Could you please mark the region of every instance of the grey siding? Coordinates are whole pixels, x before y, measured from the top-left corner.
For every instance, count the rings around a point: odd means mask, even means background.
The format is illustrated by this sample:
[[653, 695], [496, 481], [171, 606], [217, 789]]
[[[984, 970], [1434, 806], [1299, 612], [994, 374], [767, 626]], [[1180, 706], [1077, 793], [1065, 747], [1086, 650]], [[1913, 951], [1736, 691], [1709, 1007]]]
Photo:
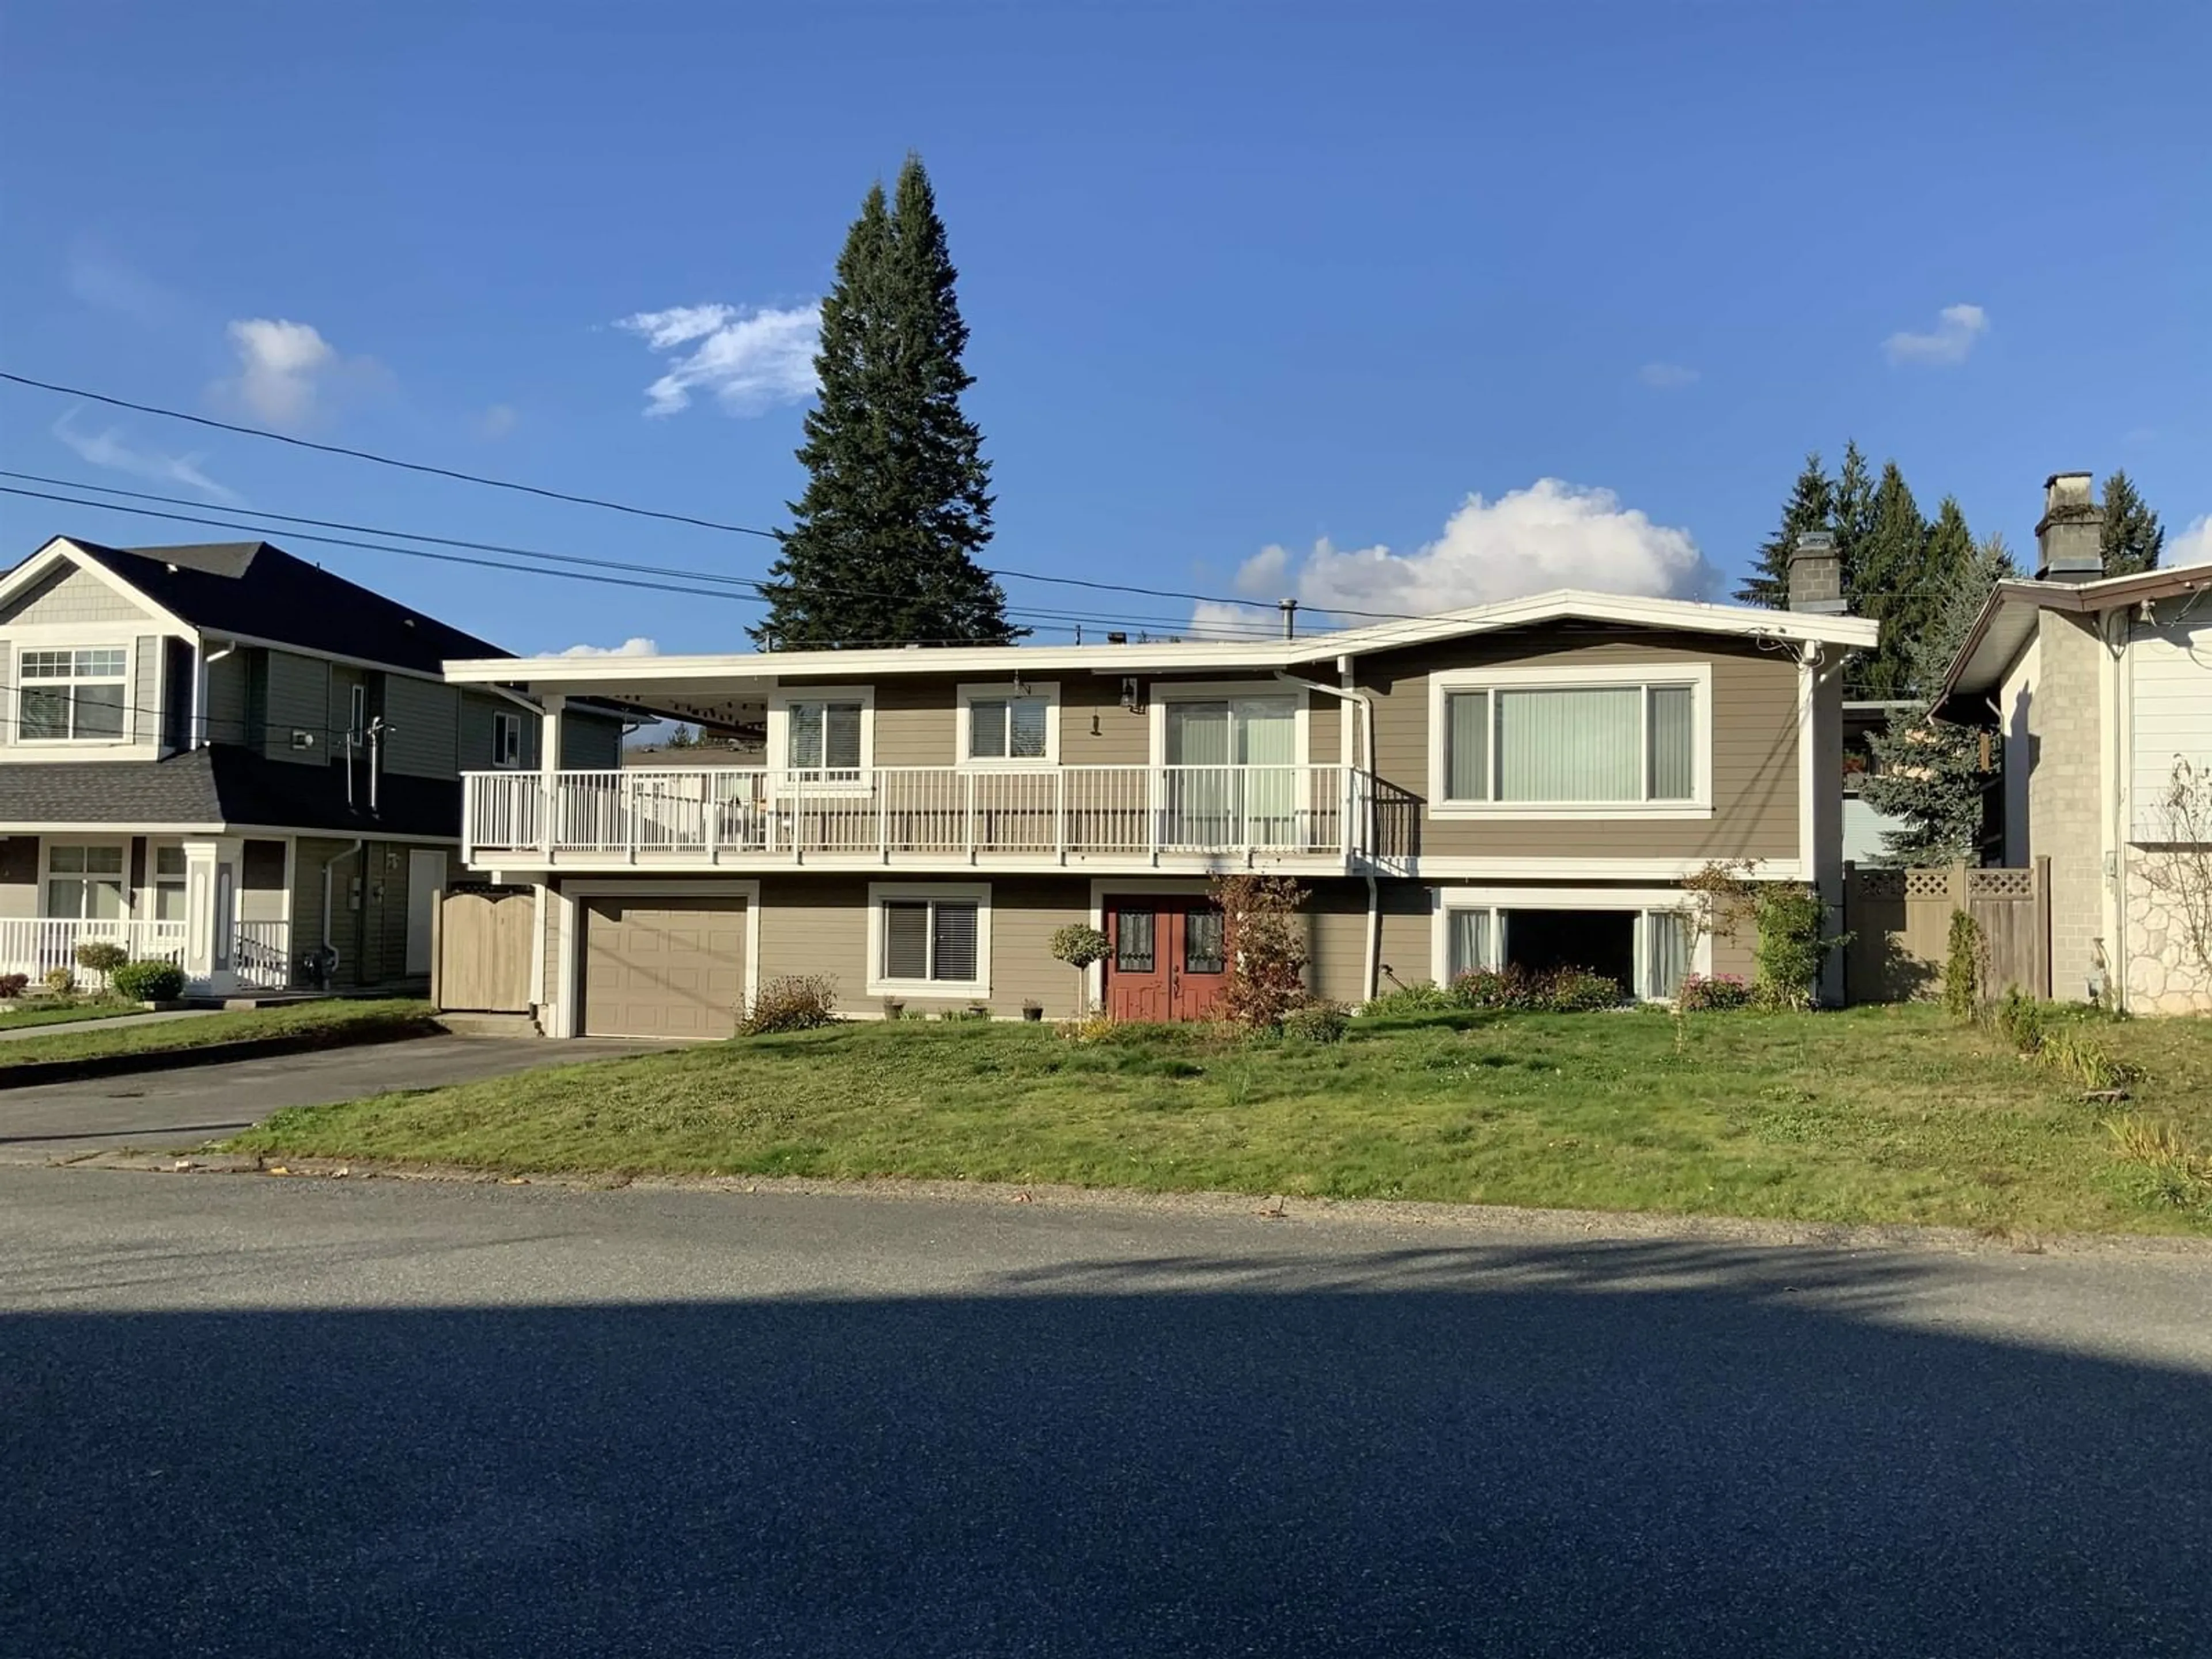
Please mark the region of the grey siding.
[[[388, 984], [404, 978], [408, 854], [428, 844], [371, 839], [360, 854], [337, 865], [331, 873], [333, 905], [329, 938], [342, 957], [336, 983], [343, 989]], [[353, 844], [346, 839], [301, 837], [294, 845], [292, 939], [295, 958], [321, 942], [323, 924], [322, 878], [325, 863]], [[349, 882], [357, 876], [362, 881], [361, 904], [351, 905]]]
[[386, 678], [384, 716], [389, 725], [383, 759], [387, 771], [416, 776], [451, 778], [458, 772], [459, 694], [454, 687], [393, 674]]
[[536, 712], [499, 699], [465, 690], [461, 693], [459, 713], [459, 769], [463, 771], [492, 769], [494, 763], [493, 729], [495, 712], [514, 713], [521, 718], [522, 766], [534, 769], [538, 763], [538, 750], [542, 719]]
[[0, 639], [0, 745], [13, 741], [15, 714], [13, 703], [12, 647], [8, 641]]
[[161, 731], [160, 712], [162, 698], [160, 635], [142, 635], [134, 640], [132, 657], [131, 701], [133, 706], [127, 727], [135, 741], [147, 744], [157, 741]]
[[244, 744], [258, 741], [258, 734], [249, 737], [247, 715], [251, 659], [246, 650], [233, 650], [228, 654], [206, 662], [207, 690], [204, 708], [204, 742]]
[[[271, 649], [266, 653], [266, 689], [264, 752], [271, 758], [319, 766], [328, 764], [341, 752], [334, 745], [329, 726], [330, 665], [324, 659]], [[292, 732], [301, 730], [313, 733], [313, 745], [303, 750], [292, 747]]]
[[40, 843], [38, 836], [0, 837], [0, 917], [18, 919], [35, 917], [39, 913], [39, 884], [40, 864]]
[[97, 576], [73, 564], [47, 580], [0, 612], [0, 623], [64, 624], [148, 621], [149, 614], [122, 596]]
[[622, 720], [586, 713], [566, 712], [562, 719], [562, 766], [567, 769], [611, 770], [622, 765]]
[[283, 879], [288, 843], [283, 840], [253, 840], [243, 842], [239, 899], [239, 919], [244, 921], [277, 921], [284, 919], [287, 892]]

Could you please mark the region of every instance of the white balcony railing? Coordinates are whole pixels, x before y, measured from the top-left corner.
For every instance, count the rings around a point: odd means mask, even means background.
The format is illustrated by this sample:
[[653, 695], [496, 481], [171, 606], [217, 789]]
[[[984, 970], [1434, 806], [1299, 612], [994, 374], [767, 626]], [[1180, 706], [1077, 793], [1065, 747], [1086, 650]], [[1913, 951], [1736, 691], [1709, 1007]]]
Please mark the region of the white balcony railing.
[[799, 773], [729, 769], [633, 769], [544, 774], [512, 771], [465, 774], [463, 842], [471, 864], [530, 857], [575, 862], [761, 860], [799, 862], [811, 856], [913, 860], [1006, 857], [1049, 860], [1107, 855], [1141, 860], [1165, 854], [1350, 856], [1365, 816], [1364, 775], [1335, 764], [1261, 766], [1082, 766], [1034, 769], [888, 768], [844, 773]]
[[[131, 960], [161, 960], [184, 964], [186, 957], [187, 924], [182, 921], [40, 918], [0, 920], [0, 974], [22, 973], [34, 986], [56, 969], [68, 969], [82, 990], [105, 990], [105, 975], [79, 966], [76, 954], [79, 945], [97, 941], [121, 945]], [[280, 921], [239, 922], [235, 928], [228, 969], [238, 988], [280, 990], [289, 983], [289, 923]]]

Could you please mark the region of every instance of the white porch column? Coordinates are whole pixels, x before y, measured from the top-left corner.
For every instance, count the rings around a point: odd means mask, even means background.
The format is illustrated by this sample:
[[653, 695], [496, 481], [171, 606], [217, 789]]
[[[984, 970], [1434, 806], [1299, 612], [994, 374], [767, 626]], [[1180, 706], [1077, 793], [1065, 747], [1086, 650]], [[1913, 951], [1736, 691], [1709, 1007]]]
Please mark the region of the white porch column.
[[561, 763], [561, 724], [566, 700], [564, 694], [549, 693], [542, 696], [540, 754], [540, 802], [539, 827], [541, 848], [549, 863], [559, 837], [558, 811], [558, 773]]
[[234, 955], [243, 842], [234, 837], [186, 839], [183, 843], [186, 870], [186, 930], [182, 963], [188, 983], [196, 989], [220, 994], [236, 988]]

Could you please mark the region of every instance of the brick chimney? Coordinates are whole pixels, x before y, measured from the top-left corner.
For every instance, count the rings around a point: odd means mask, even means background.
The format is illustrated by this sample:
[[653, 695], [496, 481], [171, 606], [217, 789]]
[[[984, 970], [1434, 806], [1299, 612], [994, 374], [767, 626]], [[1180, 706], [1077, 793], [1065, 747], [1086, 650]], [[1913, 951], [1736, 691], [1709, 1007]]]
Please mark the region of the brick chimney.
[[2087, 472], [2055, 473], [2047, 478], [2045, 514], [2036, 528], [2039, 550], [2038, 580], [2075, 583], [2096, 580], [2103, 574], [2101, 538], [2105, 514], [2094, 497], [2092, 475]]
[[1825, 614], [1843, 614], [1847, 608], [1842, 590], [1840, 561], [1832, 534], [1823, 530], [1799, 532], [1790, 553], [1788, 568], [1788, 606], [1793, 611]]

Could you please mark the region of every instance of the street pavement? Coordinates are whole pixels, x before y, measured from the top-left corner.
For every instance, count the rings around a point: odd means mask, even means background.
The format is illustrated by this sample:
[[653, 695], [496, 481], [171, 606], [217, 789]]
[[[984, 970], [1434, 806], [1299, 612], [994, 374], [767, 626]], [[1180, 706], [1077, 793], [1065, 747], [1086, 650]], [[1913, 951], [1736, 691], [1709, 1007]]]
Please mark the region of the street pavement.
[[94, 1152], [187, 1150], [246, 1127], [283, 1108], [343, 1101], [389, 1091], [432, 1088], [554, 1064], [611, 1057], [668, 1046], [644, 1040], [592, 1039], [553, 1042], [528, 1039], [441, 1036], [211, 1065], [181, 1066], [62, 1084], [0, 1091], [0, 1163], [44, 1163]]
[[0, 1168], [0, 1653], [33, 1655], [1990, 1655], [2212, 1653], [2212, 1255], [2124, 1248], [2047, 1255], [1796, 1248], [1706, 1237], [1587, 1237], [1572, 1224], [1267, 1220], [1242, 1205], [1020, 1203], [648, 1188], [613, 1189]]

